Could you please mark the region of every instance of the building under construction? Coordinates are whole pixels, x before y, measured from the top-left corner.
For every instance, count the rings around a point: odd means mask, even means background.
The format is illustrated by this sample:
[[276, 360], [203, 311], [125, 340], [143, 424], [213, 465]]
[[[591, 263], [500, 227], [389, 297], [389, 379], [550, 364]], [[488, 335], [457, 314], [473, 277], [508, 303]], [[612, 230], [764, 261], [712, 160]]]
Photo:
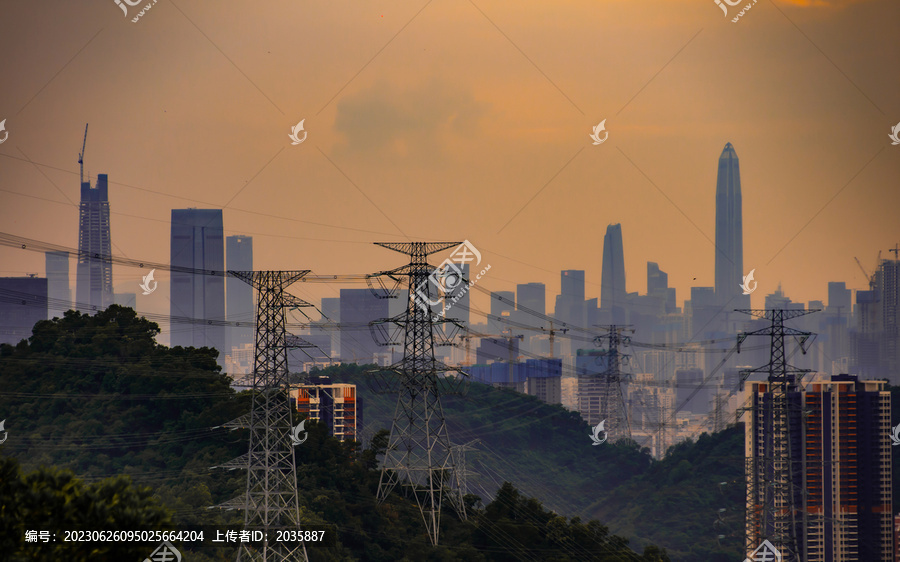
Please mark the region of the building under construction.
[[895, 252], [895, 259], [879, 259], [878, 268], [869, 278], [869, 291], [857, 291], [855, 312], [856, 324], [850, 334], [852, 353], [850, 368], [861, 375], [871, 378], [886, 378], [894, 385], [900, 384], [900, 261], [897, 257], [900, 251], [895, 248], [889, 251]]
[[[860, 381], [854, 375], [835, 375], [825, 382], [813, 382], [802, 388], [795, 384], [783, 385], [767, 382], [752, 382], [749, 387], [752, 416], [746, 425], [747, 485], [747, 545], [757, 545], [767, 538], [778, 536], [796, 537], [796, 559], [811, 562], [863, 561], [868, 562], [889, 562], [893, 560], [891, 472], [891, 450], [890, 393], [884, 389], [885, 381]], [[788, 388], [785, 397], [787, 418], [781, 423], [772, 411], [781, 388]], [[788, 474], [791, 481], [781, 482]]]

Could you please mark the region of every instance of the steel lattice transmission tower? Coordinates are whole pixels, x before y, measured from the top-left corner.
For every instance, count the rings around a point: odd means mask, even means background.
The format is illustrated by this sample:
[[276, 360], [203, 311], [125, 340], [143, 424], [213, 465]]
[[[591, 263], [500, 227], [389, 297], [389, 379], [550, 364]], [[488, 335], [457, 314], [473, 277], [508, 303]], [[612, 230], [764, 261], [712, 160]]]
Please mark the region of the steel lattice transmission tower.
[[752, 373], [768, 373], [769, 391], [755, 400], [751, 410], [753, 417], [748, 435], [746, 469], [747, 487], [746, 552], [750, 553], [766, 539], [780, 550], [783, 562], [799, 562], [804, 560], [805, 544], [801, 546], [807, 527], [805, 503], [803, 494], [804, 422], [800, 401], [800, 380], [809, 370], [792, 367], [785, 362], [784, 336], [798, 336], [801, 352], [806, 353], [805, 343], [812, 333], [784, 327], [784, 321], [819, 311], [774, 309], [764, 310], [741, 309], [736, 311], [772, 321], [770, 327], [737, 335], [737, 351], [748, 336], [770, 336], [770, 362], [760, 367], [741, 372], [743, 381]]
[[[385, 452], [377, 499], [382, 503], [398, 483], [402, 484], [414, 496], [423, 517], [432, 545], [438, 544], [442, 498], [446, 496], [461, 518], [465, 520], [465, 512], [451, 444], [439, 395], [462, 384], [466, 374], [435, 359], [435, 324], [456, 322], [435, 316], [423, 299], [430, 299], [438, 290], [428, 278], [437, 269], [427, 263], [428, 255], [463, 244], [459, 242], [411, 242], [406, 243], [376, 243], [381, 246], [407, 255], [411, 258], [408, 265], [378, 274], [389, 277], [399, 282], [406, 278], [409, 284], [409, 297], [405, 314], [390, 320], [403, 329], [403, 359], [387, 368], [387, 375], [399, 381], [385, 386], [397, 388], [399, 395], [387, 448]], [[441, 376], [449, 372], [457, 372], [456, 378]]]
[[[288, 380], [287, 348], [297, 345], [286, 332], [285, 309], [312, 305], [287, 293], [285, 288], [308, 274], [307, 271], [228, 271], [230, 275], [245, 281], [257, 290], [257, 316], [252, 408], [250, 414], [230, 423], [226, 427], [250, 427], [249, 453], [222, 467], [247, 469], [246, 494], [219, 507], [243, 508], [245, 513], [244, 527], [248, 530], [263, 530], [271, 538], [269, 531], [280, 529], [300, 530], [300, 518], [294, 450], [290, 435], [292, 428], [292, 414], [287, 394]], [[274, 562], [308, 560], [304, 543], [271, 542], [257, 549], [248, 543], [242, 544], [236, 560]]]
[[630, 355], [619, 352], [620, 345], [625, 346], [630, 345], [630, 336], [622, 336], [623, 332], [635, 332], [625, 326], [618, 325], [598, 326], [607, 333], [594, 338], [595, 345], [600, 345], [605, 339], [608, 345], [607, 350], [607, 366], [605, 370], [596, 376], [598, 380], [600, 400], [600, 418], [606, 420], [605, 428], [611, 443], [623, 438], [631, 439], [631, 431], [624, 400], [624, 394], [621, 386], [623, 375], [620, 367], [629, 363]]

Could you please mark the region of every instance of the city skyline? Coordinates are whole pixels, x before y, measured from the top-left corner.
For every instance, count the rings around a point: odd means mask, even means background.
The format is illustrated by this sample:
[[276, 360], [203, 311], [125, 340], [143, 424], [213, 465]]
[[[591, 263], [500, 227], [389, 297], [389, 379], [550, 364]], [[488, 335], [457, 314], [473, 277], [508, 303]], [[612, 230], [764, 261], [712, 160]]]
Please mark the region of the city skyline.
[[[900, 77], [877, 66], [899, 54], [886, 23], [900, 8], [888, 2], [862, 2], [863, 10], [846, 10], [846, 3], [756, 9], [737, 25], [721, 25], [718, 7], [676, 2], [655, 7], [653, 21], [645, 21], [646, 7], [614, 8], [581, 1], [553, 10], [573, 26], [567, 37], [592, 37], [590, 22], [610, 15], [635, 30], [614, 29], [598, 43], [565, 43], [533, 13], [485, 12], [551, 81], [552, 85], [474, 9], [432, 5], [417, 18], [411, 7], [396, 6], [347, 16], [337, 8], [322, 8], [321, 18], [337, 18], [358, 43], [352, 53], [304, 62], [292, 55], [300, 48], [339, 46], [307, 23], [287, 24], [296, 8], [278, 0], [263, 8], [232, 7], [233, 20], [273, 26], [265, 42], [242, 46], [214, 7], [199, 7], [191, 17], [234, 62], [233, 66], [174, 10], [158, 9], [137, 24], [122, 25], [115, 6], [13, 6], [0, 30], [23, 47], [7, 63], [20, 78], [7, 85], [9, 105], [0, 108], [10, 138], [2, 145], [0, 221], [13, 233], [71, 247], [76, 224], [78, 161], [85, 121], [91, 124], [84, 160], [87, 177], [108, 173], [116, 254], [165, 263], [169, 210], [186, 207], [223, 208], [225, 235], [243, 234], [254, 237], [254, 262], [261, 269], [300, 268], [323, 274], [381, 271], [397, 259], [370, 243], [381, 239], [469, 239], [494, 266], [484, 283], [494, 290], [513, 290], [518, 282], [544, 282], [551, 311], [561, 269], [584, 269], [587, 295], [600, 296], [603, 233], [608, 224], [622, 224], [629, 290], [644, 293], [646, 261], [658, 263], [683, 302], [693, 286], [714, 286], [715, 160], [726, 141], [736, 146], [742, 161], [745, 270], [755, 269], [759, 287], [750, 300], [755, 307], [780, 284], [796, 302], [822, 299], [827, 281], [842, 281], [855, 290], [868, 286], [853, 257], [872, 272], [876, 255], [900, 241], [892, 216], [899, 203], [900, 156], [886, 136], [900, 117], [895, 97]], [[3, 276], [40, 272], [42, 256], [2, 248]], [[196, 52], [208, 62], [199, 81], [175, 63], [182, 52]], [[58, 38], [52, 50], [21, 31], [37, 20]], [[409, 200], [463, 220], [441, 221], [408, 211]], [[609, 139], [593, 147], [588, 133], [605, 117]], [[309, 137], [293, 147], [287, 133], [303, 118]], [[114, 267], [116, 283], [140, 281], [141, 272]], [[408, 22], [412, 22], [357, 78], [350, 78]], [[307, 300], [335, 296], [329, 288], [307, 287]], [[152, 35], [165, 29], [173, 36], [148, 51]], [[820, 52], [784, 21], [785, 16], [806, 31]], [[794, 75], [787, 88], [769, 89], [771, 81]], [[430, 69], [435, 56], [448, 61], [439, 74]], [[770, 50], [790, 51], [793, 56], [772, 61]], [[113, 68], [132, 80], [109, 82]], [[472, 304], [486, 310], [486, 298], [475, 294]], [[765, 43], [759, 43], [763, 25], [772, 27]], [[32, 75], [25, 67], [53, 69]], [[103, 25], [108, 26], [73, 59]]]
[[[60, 499], [89, 506], [89, 529], [218, 524], [239, 517], [254, 541], [212, 540], [219, 555], [282, 561], [323, 557], [670, 561], [900, 559], [899, 426], [893, 424], [900, 394], [900, 43], [895, 38], [900, 2], [888, 0], [719, 0], [519, 2], [303, 2], [224, 3], [106, 0], [99, 3], [6, 3], [0, 11], [0, 290], [0, 468], [16, 477], [5, 498], [16, 505], [12, 556], [82, 549], [54, 543], [36, 518]], [[164, 542], [149, 555], [191, 555], [202, 547], [184, 536]], [[138, 559], [150, 551], [139, 541], [106, 542], [109, 557]], [[102, 491], [120, 488], [118, 505]], [[43, 481], [48, 494], [27, 493]]]

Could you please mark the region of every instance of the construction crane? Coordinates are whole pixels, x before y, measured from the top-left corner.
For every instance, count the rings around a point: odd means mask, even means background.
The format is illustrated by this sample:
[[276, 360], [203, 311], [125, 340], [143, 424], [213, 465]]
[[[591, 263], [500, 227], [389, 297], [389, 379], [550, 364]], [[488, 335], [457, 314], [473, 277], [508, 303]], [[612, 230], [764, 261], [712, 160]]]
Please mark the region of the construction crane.
[[888, 249], [889, 252], [893, 252], [895, 255], [895, 260], [900, 259], [900, 244], [895, 244], [895, 247], [891, 249]]
[[[870, 275], [865, 269], [858, 258], [854, 257], [854, 258], [860, 269], [864, 274], [869, 283], [869, 290], [874, 290], [876, 283], [876, 277], [875, 273]], [[881, 261], [881, 253], [880, 249], [878, 255], [876, 259], [876, 270]]]
[[550, 349], [549, 356], [552, 360], [554, 357], [554, 350], [555, 334], [559, 332], [564, 333], [568, 332], [568, 328], [563, 328], [554, 330], [552, 321], [549, 321], [550, 326], [549, 330], [544, 329], [546, 328], [541, 327], [541, 331], [547, 331], [549, 334], [549, 345]]
[[486, 338], [491, 338], [506, 339], [508, 343], [509, 355], [510, 383], [513, 383], [513, 364], [514, 360], [512, 339], [525, 339], [522, 334], [516, 335], [512, 335], [512, 328], [507, 328], [500, 334], [486, 334], [470, 331], [465, 335], [459, 337], [465, 341], [465, 366], [471, 366], [471, 338], [477, 338], [481, 339]]
[[78, 162], [80, 166], [80, 181], [82, 185], [84, 183], [83, 174], [83, 156], [85, 151], [86, 145], [86, 141], [88, 129], [88, 124], [86, 124], [82, 149], [78, 156]]

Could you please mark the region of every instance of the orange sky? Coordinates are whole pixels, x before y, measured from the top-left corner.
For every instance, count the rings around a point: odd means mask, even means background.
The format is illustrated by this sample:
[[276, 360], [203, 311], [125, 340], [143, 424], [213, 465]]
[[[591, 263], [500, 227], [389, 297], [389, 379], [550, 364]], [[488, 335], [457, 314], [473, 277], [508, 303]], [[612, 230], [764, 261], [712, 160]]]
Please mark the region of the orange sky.
[[[86, 121], [90, 123], [84, 171], [109, 174], [114, 254], [167, 263], [171, 208], [224, 207], [225, 233], [253, 235], [257, 269], [310, 269], [319, 274], [368, 272], [400, 266], [403, 257], [371, 245], [371, 241], [469, 239], [493, 267], [480, 286], [507, 291], [520, 282], [546, 282], [550, 311], [562, 269], [586, 269], [588, 298], [599, 297], [603, 233], [609, 223], [622, 223], [628, 291], [646, 291], [646, 261], [657, 261], [677, 289], [679, 306], [692, 285], [712, 286], [716, 161], [726, 142], [732, 142], [740, 159], [743, 189], [745, 270], [756, 269], [755, 307], [780, 283], [793, 300], [826, 299], [826, 281], [845, 281], [853, 288], [867, 287], [853, 257], [872, 269], [876, 253], [900, 243], [900, 146], [892, 146], [887, 134], [900, 119], [900, 46], [896, 34], [900, 3], [893, 1], [822, 2], [761, 0], [735, 24], [712, 0], [643, 2], [583, 0], [562, 2], [430, 1], [233, 2], [159, 1], [135, 24], [110, 0], [92, 3], [5, 3], [0, 9], [0, 114], [10, 135], [0, 147], [0, 231], [76, 248], [79, 150]], [[43, 255], [0, 247], [0, 275], [44, 274]], [[166, 274], [157, 274], [162, 290], [137, 302], [140, 310], [168, 312]], [[115, 268], [115, 289], [135, 292], [143, 271]], [[338, 286], [301, 286], [295, 292], [308, 300], [337, 295]], [[305, 118], [306, 142], [292, 147], [287, 133]], [[594, 147], [588, 135], [603, 118], [610, 137]], [[487, 300], [475, 292], [474, 305], [484, 309]]]

